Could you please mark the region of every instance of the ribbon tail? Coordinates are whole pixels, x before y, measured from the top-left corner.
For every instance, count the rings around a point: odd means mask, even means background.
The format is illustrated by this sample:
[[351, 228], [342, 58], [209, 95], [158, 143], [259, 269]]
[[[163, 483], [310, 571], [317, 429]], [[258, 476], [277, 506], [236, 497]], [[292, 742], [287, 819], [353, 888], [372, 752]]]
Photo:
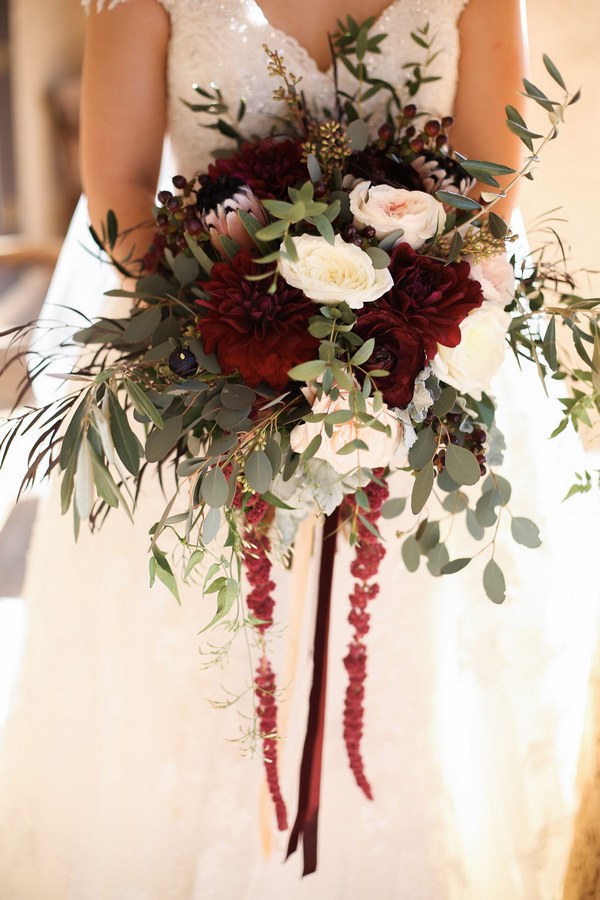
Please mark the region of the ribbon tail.
[[290, 836], [286, 858], [295, 852], [302, 837], [304, 859], [303, 876], [317, 870], [317, 836], [325, 715], [328, 640], [335, 551], [337, 534], [338, 514], [337, 510], [325, 520], [319, 576], [318, 599], [315, 627], [313, 675], [309, 704], [307, 728], [301, 765], [297, 816]]

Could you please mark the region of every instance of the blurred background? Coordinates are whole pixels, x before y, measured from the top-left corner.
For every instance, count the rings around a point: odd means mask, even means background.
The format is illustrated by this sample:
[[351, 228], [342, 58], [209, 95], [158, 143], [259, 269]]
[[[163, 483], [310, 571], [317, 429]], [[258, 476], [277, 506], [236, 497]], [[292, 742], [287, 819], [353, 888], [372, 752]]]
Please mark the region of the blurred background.
[[[59, 249], [80, 191], [78, 164], [78, 119], [79, 79], [85, 23], [79, 0], [0, 0], [0, 331], [34, 317], [41, 306]], [[521, 193], [522, 213], [535, 244], [536, 221], [550, 213], [569, 251], [571, 270], [593, 270], [580, 276], [580, 292], [591, 297], [600, 294], [600, 261], [598, 215], [600, 204], [600, 183], [596, 171], [600, 134], [598, 95], [600, 91], [600, 7], [597, 0], [528, 0], [527, 9], [531, 61], [530, 78], [552, 96], [552, 87], [541, 60], [544, 50], [555, 61], [571, 89], [582, 86], [582, 101], [571, 108], [558, 140], [547, 148], [533, 184], [526, 182]], [[18, 599], [22, 586], [24, 564], [36, 503], [34, 496], [12, 509], [13, 487], [10, 470], [0, 475], [0, 600], [0, 664], [8, 672], [16, 655], [21, 612]], [[12, 406], [20, 373], [17, 365], [0, 378], [0, 415]], [[4, 354], [8, 338], [0, 338], [0, 360]], [[533, 126], [538, 120], [534, 109], [528, 121]]]

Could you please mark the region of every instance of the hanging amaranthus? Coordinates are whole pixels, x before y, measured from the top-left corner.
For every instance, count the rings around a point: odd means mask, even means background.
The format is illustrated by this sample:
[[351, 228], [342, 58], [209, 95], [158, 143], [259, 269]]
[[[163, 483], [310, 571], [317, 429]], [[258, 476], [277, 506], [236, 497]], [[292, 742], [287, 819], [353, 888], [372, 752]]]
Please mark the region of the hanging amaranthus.
[[[379, 584], [366, 582], [375, 577], [386, 551], [381, 541], [359, 518], [357, 522], [358, 541], [350, 571], [356, 580], [350, 599], [351, 607], [348, 619], [354, 631], [344, 663], [349, 680], [345, 695], [344, 718], [344, 738], [350, 765], [357, 784], [369, 799], [373, 797], [371, 787], [367, 779], [361, 751], [361, 742], [363, 731], [365, 684], [367, 668], [367, 649], [365, 640], [369, 630], [370, 617], [367, 604], [379, 594]], [[371, 508], [367, 511], [361, 509], [361, 514], [374, 528], [380, 516], [382, 505], [389, 495], [388, 484], [372, 482], [364, 489]], [[353, 512], [356, 508], [355, 498], [348, 498], [348, 504]], [[377, 470], [376, 475], [380, 476], [384, 473]]]

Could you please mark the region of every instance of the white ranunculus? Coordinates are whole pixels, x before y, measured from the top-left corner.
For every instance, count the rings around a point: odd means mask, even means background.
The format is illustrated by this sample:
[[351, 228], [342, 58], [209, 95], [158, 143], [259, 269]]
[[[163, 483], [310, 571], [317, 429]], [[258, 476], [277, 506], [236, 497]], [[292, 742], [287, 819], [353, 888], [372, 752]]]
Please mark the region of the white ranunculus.
[[359, 183], [352, 191], [349, 196], [351, 210], [354, 216], [354, 225], [358, 227], [373, 226], [379, 240], [399, 229], [403, 229], [404, 233], [398, 241], [408, 243], [415, 251], [437, 232], [441, 232], [445, 224], [446, 216], [443, 205], [431, 195], [421, 191], [393, 188], [387, 185], [377, 185], [372, 187], [369, 181]]
[[279, 264], [280, 274], [288, 284], [298, 288], [310, 299], [321, 304], [333, 305], [344, 301], [353, 309], [361, 308], [364, 304], [378, 299], [392, 287], [393, 279], [388, 269], [375, 269], [369, 255], [356, 245], [345, 242], [340, 235], [336, 235], [334, 245], [329, 244], [322, 236], [301, 235], [293, 238], [298, 257], [296, 262], [281, 257]]
[[438, 344], [438, 352], [431, 364], [433, 372], [440, 380], [469, 394], [476, 399], [481, 399], [482, 391], [489, 389], [491, 379], [496, 373], [504, 360], [506, 341], [506, 333], [510, 320], [510, 315], [506, 313], [496, 304], [486, 301], [480, 307], [475, 309], [460, 323], [461, 340], [457, 347], [451, 348]]
[[[314, 457], [327, 461], [338, 472], [342, 474], [350, 473], [360, 468], [376, 468], [386, 466], [403, 439], [403, 425], [384, 403], [378, 413], [374, 413], [373, 402], [369, 397], [366, 401], [366, 412], [383, 424], [390, 427], [391, 435], [363, 425], [354, 418], [348, 422], [332, 425], [333, 431], [331, 438], [326, 434], [324, 422], [304, 423], [296, 426], [290, 434], [291, 449], [300, 454], [305, 450], [316, 435], [321, 435], [322, 442]], [[312, 405], [312, 413], [330, 413], [336, 411], [349, 409], [348, 391], [340, 391], [338, 398], [333, 401], [327, 394], [315, 399]], [[339, 455], [338, 451], [355, 439], [360, 439], [368, 446], [367, 450], [354, 450], [347, 454]]]
[[473, 264], [472, 257], [465, 257], [471, 264], [470, 278], [478, 281], [481, 285], [484, 299], [503, 308], [513, 301], [515, 290], [515, 283], [514, 270], [506, 255], [502, 253]]

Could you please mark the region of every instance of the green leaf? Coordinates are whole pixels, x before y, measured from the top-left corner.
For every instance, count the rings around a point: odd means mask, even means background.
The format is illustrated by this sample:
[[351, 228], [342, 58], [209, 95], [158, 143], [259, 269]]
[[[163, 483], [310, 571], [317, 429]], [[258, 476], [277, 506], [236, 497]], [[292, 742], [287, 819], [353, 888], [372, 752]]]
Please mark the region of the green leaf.
[[326, 367], [326, 363], [320, 360], [313, 360], [294, 367], [288, 371], [288, 375], [292, 380], [303, 381], [310, 381], [315, 379], [322, 375]]
[[217, 508], [224, 506], [227, 499], [228, 491], [228, 483], [222, 471], [217, 464], [202, 478], [201, 491], [202, 497], [207, 504], [212, 507]]
[[272, 437], [268, 437], [265, 444], [264, 450], [271, 464], [274, 475], [280, 471], [282, 462], [282, 450], [280, 444]]
[[152, 586], [157, 575], [159, 580], [166, 586], [181, 606], [181, 602], [176, 580], [170, 565], [164, 553], [154, 544], [152, 551], [153, 555], [150, 561], [150, 582]]
[[182, 253], [174, 257], [172, 263], [171, 267], [175, 276], [181, 285], [184, 286], [189, 284], [197, 279], [199, 275], [200, 264], [193, 256], [189, 257]]
[[364, 150], [369, 141], [369, 128], [367, 122], [361, 119], [356, 119], [348, 125], [347, 133], [347, 137], [351, 144], [353, 152], [358, 152]]
[[318, 230], [321, 235], [329, 244], [333, 246], [335, 242], [335, 234], [330, 221], [325, 215], [321, 214], [312, 217], [311, 220]]
[[266, 491], [261, 494], [261, 498], [274, 507], [286, 510], [292, 510], [296, 508], [289, 505], [270, 492]]
[[504, 238], [508, 232], [509, 229], [507, 223], [502, 218], [492, 211], [490, 211], [488, 215], [488, 222], [492, 236], [498, 239]]
[[488, 598], [495, 603], [500, 604], [505, 600], [506, 592], [506, 588], [505, 579], [502, 571], [494, 559], [490, 559], [484, 568], [483, 577], [483, 585]]
[[459, 231], [455, 231], [453, 236], [446, 263], [449, 264], [453, 262], [457, 259], [464, 244], [464, 240]]
[[411, 497], [411, 507], [413, 514], [417, 515], [424, 507], [432, 491], [434, 482], [434, 470], [432, 465], [428, 462], [417, 474], [414, 482]]
[[525, 121], [519, 112], [514, 106], [510, 105], [506, 105], [505, 108], [506, 115], [508, 120], [515, 123], [520, 125], [524, 128], [528, 128]]
[[223, 407], [233, 410], [246, 410], [250, 408], [256, 399], [256, 395], [255, 391], [245, 385], [229, 382], [223, 388], [220, 397]]
[[184, 237], [188, 246], [195, 258], [206, 273], [206, 274], [210, 275], [214, 263], [206, 253], [199, 242], [194, 238], [186, 233]]
[[135, 408], [139, 414], [146, 417], [151, 420], [155, 426], [162, 430], [164, 426], [162, 417], [157, 409], [140, 386], [128, 378], [124, 378], [124, 384], [127, 392]]
[[316, 157], [312, 153], [307, 155], [307, 166], [310, 178], [313, 183], [318, 182], [322, 180], [322, 171], [320, 166]]
[[77, 473], [75, 487], [75, 504], [78, 515], [81, 520], [87, 519], [92, 510], [95, 498], [93, 471], [91, 456], [92, 448], [88, 440], [85, 439], [81, 441], [77, 457]]
[[435, 577], [441, 576], [443, 567], [449, 562], [449, 554], [446, 545], [443, 543], [438, 543], [427, 552], [427, 567], [430, 573]]
[[86, 391], [82, 399], [76, 408], [70, 420], [63, 439], [61, 446], [59, 461], [61, 469], [65, 470], [73, 456], [77, 454], [78, 447], [82, 437], [82, 423], [87, 409], [89, 396], [89, 391]]
[[370, 358], [373, 352], [375, 344], [374, 338], [370, 338], [362, 344], [351, 358], [350, 363], [355, 366], [360, 366]]
[[283, 237], [289, 227], [289, 222], [286, 220], [280, 220], [260, 229], [256, 234], [257, 238], [263, 241], [269, 241]]
[[421, 469], [431, 461], [437, 449], [437, 438], [431, 427], [426, 427], [420, 431], [415, 442], [409, 450], [409, 464], [415, 469]]
[[370, 258], [374, 268], [378, 270], [387, 268], [390, 264], [390, 257], [388, 253], [380, 247], [366, 247], [366, 253]]
[[492, 527], [496, 522], [497, 518], [496, 507], [501, 505], [501, 498], [499, 493], [495, 490], [491, 490], [483, 493], [476, 503], [475, 511], [475, 515], [480, 525], [484, 527]]
[[244, 470], [246, 479], [256, 493], [262, 494], [269, 489], [273, 476], [273, 471], [271, 463], [266, 453], [263, 450], [259, 449], [252, 452], [246, 460]]
[[137, 477], [139, 469], [140, 453], [141, 447], [129, 424], [126, 414], [114, 393], [109, 390], [108, 395], [111, 433], [116, 450], [121, 460], [129, 472]]
[[202, 540], [205, 545], [209, 545], [217, 535], [221, 524], [221, 512], [220, 508], [212, 507], [205, 516], [202, 528]]
[[449, 444], [446, 450], [445, 461], [445, 466], [451, 478], [459, 485], [473, 485], [480, 479], [480, 471], [479, 464], [473, 454], [464, 448]]
[[543, 61], [546, 68], [548, 72], [553, 79], [563, 90], [567, 90], [565, 83], [559, 71], [548, 55], [545, 52], [543, 55]]
[[438, 521], [426, 521], [424, 527], [419, 528], [416, 537], [416, 539], [420, 546], [421, 552], [426, 553], [439, 543], [440, 537], [440, 525]]
[[123, 340], [128, 343], [137, 343], [145, 340], [151, 335], [161, 322], [161, 311], [159, 305], [153, 305], [133, 317], [123, 332]]
[[416, 540], [413, 536], [409, 536], [403, 542], [401, 550], [402, 559], [406, 567], [409, 572], [414, 572], [418, 569], [420, 561], [420, 549]]
[[594, 346], [592, 358], [592, 383], [596, 392], [600, 393], [600, 326], [598, 326], [594, 338]]
[[458, 209], [470, 211], [477, 211], [482, 209], [481, 204], [471, 198], [452, 192], [442, 190], [435, 193], [435, 198], [441, 202], [447, 205]]
[[431, 407], [430, 412], [437, 417], [442, 418], [453, 409], [457, 396], [457, 392], [455, 388], [447, 386], [442, 391], [438, 398]]
[[64, 472], [60, 490], [61, 502], [61, 509], [63, 516], [67, 512], [70, 506], [73, 494], [74, 486], [74, 479], [77, 463], [77, 453], [74, 449], [69, 458]]
[[552, 315], [549, 321], [544, 337], [543, 347], [544, 355], [549, 367], [554, 371], [556, 371], [558, 367], [557, 353], [556, 348], [556, 316]]
[[301, 454], [301, 459], [305, 462], [312, 458], [316, 454], [320, 447], [322, 442], [322, 434], [317, 434], [312, 438], [307, 447]]
[[205, 550], [198, 549], [193, 551], [186, 565], [184, 573], [184, 580], [187, 580], [191, 574], [194, 568], [201, 564], [205, 556]]
[[177, 444], [182, 432], [182, 415], [176, 415], [164, 421], [164, 425], [162, 430], [156, 428], [151, 431], [147, 439], [145, 449], [145, 455], [148, 462], [156, 462], [165, 457], [173, 448]]
[[96, 452], [92, 448], [91, 456], [94, 480], [98, 494], [110, 507], [114, 508], [118, 507], [121, 497], [119, 490], [112, 476], [107, 468]]
[[107, 233], [109, 244], [111, 251], [114, 247], [118, 236], [118, 227], [116, 215], [112, 209], [110, 209], [107, 214]]
[[406, 498], [391, 498], [383, 503], [381, 509], [381, 514], [383, 518], [388, 519], [394, 518], [400, 515], [404, 512], [406, 505]]
[[457, 558], [446, 563], [441, 568], [440, 573], [443, 575], [456, 573], [464, 569], [472, 560], [471, 556], [467, 558]]
[[514, 539], [517, 543], [530, 548], [536, 548], [542, 544], [539, 534], [539, 530], [535, 523], [528, 518], [520, 517], [513, 517], [511, 523], [511, 532]]
[[337, 451], [337, 455], [348, 455], [356, 451], [366, 451], [369, 449], [367, 444], [362, 440], [357, 437], [346, 444]]
[[209, 623], [199, 633], [203, 633], [212, 627], [229, 613], [239, 593], [239, 587], [237, 582], [233, 579], [227, 577], [224, 584], [219, 590], [217, 597], [217, 609], [215, 614]]

